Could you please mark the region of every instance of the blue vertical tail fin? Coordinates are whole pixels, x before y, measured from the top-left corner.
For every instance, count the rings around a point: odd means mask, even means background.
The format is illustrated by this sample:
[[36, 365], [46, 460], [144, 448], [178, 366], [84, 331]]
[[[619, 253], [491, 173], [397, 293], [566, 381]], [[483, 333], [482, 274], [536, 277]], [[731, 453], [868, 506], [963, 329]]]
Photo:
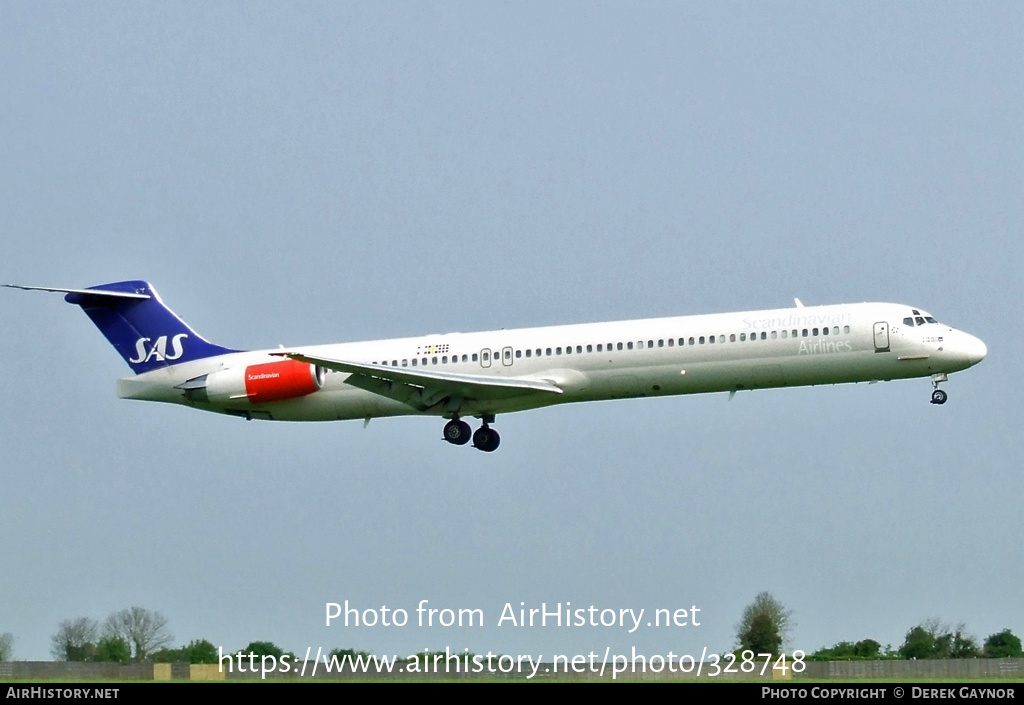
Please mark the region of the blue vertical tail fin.
[[91, 287], [82, 291], [70, 291], [65, 296], [66, 302], [79, 305], [124, 359], [137, 375], [162, 367], [238, 351], [212, 344], [200, 336], [166, 306], [151, 285], [144, 281], [125, 281]]
[[212, 344], [200, 336], [166, 306], [151, 285], [144, 281], [123, 281], [81, 289], [66, 289], [39, 287], [13, 287], [18, 288], [62, 292], [66, 302], [80, 306], [137, 375], [171, 365], [239, 351]]

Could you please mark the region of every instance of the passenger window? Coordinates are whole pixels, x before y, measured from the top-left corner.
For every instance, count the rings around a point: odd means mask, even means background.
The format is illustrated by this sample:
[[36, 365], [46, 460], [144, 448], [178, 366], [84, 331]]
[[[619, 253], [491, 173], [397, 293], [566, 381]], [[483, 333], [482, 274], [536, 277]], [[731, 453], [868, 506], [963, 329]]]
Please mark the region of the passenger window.
[[765, 332], [761, 332], [760, 336], [762, 341], [767, 339], [767, 333]]
[[715, 336], [711, 335], [713, 336], [709, 336], [709, 344], [711, 344], [715, 343]]
[[850, 332], [850, 327], [851, 326], [848, 325], [844, 326], [844, 332], [845, 334], [849, 334]]
[[565, 350], [566, 350], [566, 354], [572, 354], [573, 349], [572, 346], [567, 346]]
[[550, 348], [546, 348], [546, 354], [547, 356], [551, 356], [552, 354], [552, 349]]
[[634, 346], [633, 341], [632, 343], [631, 341], [627, 343], [627, 348], [628, 350], [632, 350]]
[[817, 328], [813, 328], [813, 336], [818, 336], [819, 333], [819, 329]]
[[623, 345], [620, 341], [618, 344], [617, 342], [617, 350], [621, 351], [623, 349]]
[[822, 334], [826, 336], [829, 335], [830, 331], [828, 327], [826, 327], [822, 329]]
[[587, 352], [589, 353], [593, 352], [593, 346], [590, 344], [588, 344], [586, 350], [587, 348]]
[[688, 344], [692, 346], [693, 345], [695, 344], [695, 339], [694, 337], [690, 337], [688, 341]]
[[528, 349], [526, 351], [526, 357], [529, 358], [531, 357], [532, 350]]
[[[438, 364], [438, 359], [436, 356], [431, 358], [431, 364], [435, 365]], [[485, 358], [486, 360], [486, 356], [485, 354]]]
[[648, 340], [647, 343], [647, 347], [649, 348], [653, 348], [654, 346], [653, 340]]
[[700, 345], [705, 343], [705, 338], [704, 336], [700, 336], [698, 340]]
[[412, 366], [417, 366], [418, 359], [414, 358], [412, 360]]
[[448, 362], [448, 356], [442, 356], [442, 364], [447, 364]]
[[[581, 344], [576, 346], [576, 351], [578, 354], [583, 352]], [[590, 351], [588, 345], [588, 352]]]
[[788, 335], [788, 331], [786, 330], [782, 330], [781, 332], [781, 336], [783, 339], [787, 339]]
[[745, 333], [741, 333], [739, 338], [741, 342], [745, 342], [747, 338], [746, 334]]
[[478, 360], [478, 355], [477, 353], [473, 353], [471, 357], [472, 362], [477, 362]]
[[668, 347], [673, 347], [674, 345], [674, 339], [668, 339]]
[[839, 335], [839, 328], [838, 326], [834, 326], [833, 329], [833, 334], [835, 335]]
[[659, 339], [658, 342], [658, 347], [664, 347], [664, 341], [663, 339]]
[[730, 337], [729, 342], [736, 342], [736, 335], [734, 334], [730, 334]]
[[802, 329], [802, 337], [808, 337], [808, 329]]
[[601, 352], [603, 351], [603, 347], [602, 344], [597, 344], [596, 350], [598, 351], [596, 352]]
[[556, 350], [556, 355], [561, 355], [562, 353], [562, 349], [561, 347], [557, 347]]
[[770, 337], [774, 340], [777, 339], [778, 333], [778, 332], [773, 330]]

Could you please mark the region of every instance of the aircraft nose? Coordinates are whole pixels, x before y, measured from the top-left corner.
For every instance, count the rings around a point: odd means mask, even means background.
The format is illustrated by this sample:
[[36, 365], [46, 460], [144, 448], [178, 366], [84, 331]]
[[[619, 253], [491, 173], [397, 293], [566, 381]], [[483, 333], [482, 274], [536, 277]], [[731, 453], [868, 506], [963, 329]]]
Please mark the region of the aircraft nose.
[[987, 347], [983, 341], [973, 336], [967, 336], [965, 348], [968, 360], [971, 365], [975, 365], [985, 358], [987, 354]]

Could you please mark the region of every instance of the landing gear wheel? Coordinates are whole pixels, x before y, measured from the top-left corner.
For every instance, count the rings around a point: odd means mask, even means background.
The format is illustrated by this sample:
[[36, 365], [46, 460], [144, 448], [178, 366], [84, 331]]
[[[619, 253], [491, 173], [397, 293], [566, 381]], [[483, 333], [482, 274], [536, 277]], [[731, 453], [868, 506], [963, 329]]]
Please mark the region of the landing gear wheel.
[[485, 425], [478, 429], [473, 435], [473, 444], [475, 448], [485, 452], [492, 452], [497, 449], [500, 443], [500, 437], [497, 431]]
[[933, 390], [930, 401], [932, 404], [941, 405], [947, 401], [947, 394], [938, 387], [940, 383], [948, 381], [948, 377], [946, 373], [942, 372], [932, 374], [931, 378]]
[[465, 422], [458, 419], [453, 419], [446, 424], [443, 431], [444, 439], [448, 442], [455, 445], [464, 445], [469, 442], [472, 433], [469, 425]]

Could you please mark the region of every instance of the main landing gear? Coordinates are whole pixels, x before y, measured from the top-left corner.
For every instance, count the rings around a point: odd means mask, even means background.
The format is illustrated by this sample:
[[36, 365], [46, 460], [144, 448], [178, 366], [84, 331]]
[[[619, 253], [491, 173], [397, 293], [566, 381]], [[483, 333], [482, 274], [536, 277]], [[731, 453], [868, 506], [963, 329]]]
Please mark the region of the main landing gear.
[[945, 404], [948, 398], [947, 393], [939, 388], [939, 383], [947, 381], [949, 377], [944, 373], [937, 373], [932, 376], [933, 391], [931, 395], [930, 403], [940, 405]]
[[500, 437], [498, 432], [488, 426], [486, 422], [473, 434], [473, 444], [476, 448], [485, 452], [492, 452], [497, 449], [500, 443]]
[[500, 443], [500, 437], [497, 431], [493, 429], [488, 425], [494, 421], [494, 415], [484, 415], [482, 425], [475, 433], [471, 433], [470, 425], [456, 417], [449, 421], [444, 427], [443, 436], [446, 441], [455, 445], [466, 445], [472, 436], [473, 447], [485, 452], [492, 452], [497, 449]]
[[469, 424], [457, 418], [450, 420], [445, 426], [443, 433], [446, 441], [455, 445], [463, 445], [469, 442], [472, 432]]

